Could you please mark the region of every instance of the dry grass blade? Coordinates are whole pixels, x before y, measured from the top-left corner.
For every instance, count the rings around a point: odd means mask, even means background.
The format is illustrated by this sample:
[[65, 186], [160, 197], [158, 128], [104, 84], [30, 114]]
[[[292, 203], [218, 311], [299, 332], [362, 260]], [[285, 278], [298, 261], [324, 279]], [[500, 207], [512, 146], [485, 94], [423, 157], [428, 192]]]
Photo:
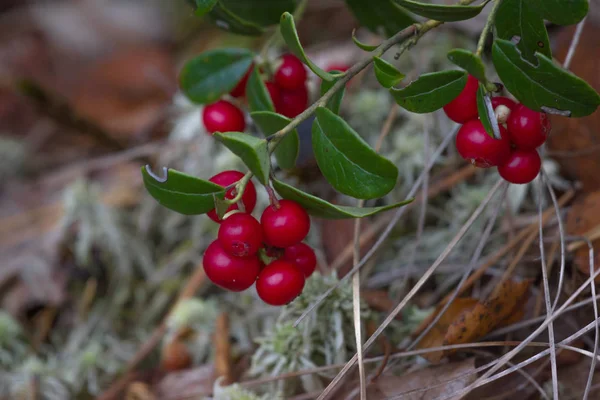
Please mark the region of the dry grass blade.
[[587, 18], [585, 18], [579, 22], [577, 26], [566, 57], [564, 62], [563, 67], [568, 70], [572, 61], [574, 55], [577, 47], [579, 43], [582, 32]]

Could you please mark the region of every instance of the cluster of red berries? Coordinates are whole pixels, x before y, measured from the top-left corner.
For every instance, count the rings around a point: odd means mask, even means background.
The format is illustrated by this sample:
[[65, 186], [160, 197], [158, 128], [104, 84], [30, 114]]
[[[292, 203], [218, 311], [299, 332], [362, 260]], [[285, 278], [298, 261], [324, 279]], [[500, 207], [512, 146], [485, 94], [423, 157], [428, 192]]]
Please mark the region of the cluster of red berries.
[[[272, 204], [265, 208], [259, 221], [251, 215], [256, 203], [256, 190], [251, 180], [247, 185], [240, 201], [244, 207], [244, 211], [239, 210], [237, 203], [230, 206], [224, 220], [220, 220], [214, 210], [208, 213], [209, 218], [220, 224], [217, 239], [208, 246], [203, 257], [203, 266], [207, 276], [213, 283], [225, 289], [238, 292], [248, 289], [255, 283], [258, 295], [267, 304], [278, 306], [289, 303], [302, 292], [306, 280], [316, 269], [316, 257], [312, 248], [302, 242], [310, 230], [310, 219], [306, 211], [296, 202], [284, 199], [278, 200], [273, 199]], [[224, 187], [237, 183], [245, 174], [238, 171], [223, 171], [209, 180]], [[226, 192], [226, 199], [233, 199], [235, 195], [235, 187]]]
[[[463, 158], [478, 167], [485, 168], [497, 166], [499, 173], [506, 181], [517, 184], [523, 184], [531, 182], [538, 174], [541, 168], [541, 159], [536, 149], [546, 141], [550, 128], [550, 123], [546, 115], [532, 110], [506, 97], [498, 96], [491, 99], [493, 108], [500, 117], [498, 119], [501, 139], [492, 138], [487, 133], [482, 123], [478, 118], [477, 101], [478, 80], [470, 75], [467, 83], [460, 95], [444, 107], [445, 114], [455, 122], [463, 124], [456, 137], [456, 146], [459, 153]], [[498, 112], [501, 105], [506, 113]]]
[[[282, 55], [279, 66], [273, 75], [272, 80], [266, 81], [265, 85], [268, 91], [276, 112], [289, 118], [294, 118], [306, 109], [309, 98], [306, 84], [307, 72], [302, 62], [295, 56], [291, 54]], [[206, 106], [203, 111], [202, 117], [204, 125], [208, 133], [234, 131], [243, 132], [245, 128], [245, 120], [243, 112], [234, 104], [225, 100], [220, 100], [212, 104]], [[252, 65], [230, 94], [233, 98], [241, 98], [245, 96], [247, 82], [253, 67]]]

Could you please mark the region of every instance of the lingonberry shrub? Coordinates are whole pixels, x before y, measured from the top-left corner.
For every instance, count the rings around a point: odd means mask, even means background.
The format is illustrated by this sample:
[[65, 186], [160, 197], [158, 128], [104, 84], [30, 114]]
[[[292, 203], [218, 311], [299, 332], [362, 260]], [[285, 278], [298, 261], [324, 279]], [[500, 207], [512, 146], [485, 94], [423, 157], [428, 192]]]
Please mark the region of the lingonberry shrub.
[[260, 261], [256, 255], [244, 257], [239, 257], [233, 256], [225, 250], [219, 240], [214, 240], [207, 248], [204, 254], [203, 261], [203, 265], [206, 275], [211, 281], [227, 290], [234, 291], [242, 291], [251, 287], [254, 283], [258, 275], [261, 268]]
[[294, 90], [302, 88], [305, 84], [307, 77], [307, 73], [303, 63], [298, 58], [292, 54], [286, 54], [282, 56], [282, 61], [274, 76], [275, 83], [283, 89]]
[[283, 259], [288, 261], [296, 265], [304, 274], [306, 278], [310, 277], [316, 268], [317, 261], [315, 253], [313, 249], [308, 245], [304, 243], [298, 243], [288, 247], [284, 249]]
[[277, 260], [272, 262], [261, 271], [256, 283], [256, 289], [259, 296], [265, 303], [276, 306], [285, 305], [300, 295], [305, 283], [305, 275], [296, 265], [284, 260]]
[[444, 111], [449, 118], [455, 122], [460, 123], [465, 123], [478, 117], [477, 100], [478, 81], [474, 76], [469, 75], [465, 86], [459, 95], [443, 107]]
[[[239, 171], [231, 170], [224, 171], [210, 178], [209, 181], [224, 188], [239, 182], [245, 175]], [[256, 204], [257, 195], [255, 187], [253, 183], [249, 181], [246, 186], [242, 196], [241, 201], [244, 206], [246, 213], [250, 213], [253, 211]], [[220, 223], [222, 219], [218, 217], [215, 209], [207, 211], [207, 215], [214, 221]], [[235, 188], [231, 188], [225, 193], [225, 198], [230, 199], [234, 199], [237, 193]], [[226, 211], [228, 212], [239, 209], [237, 202], [228, 207]]]
[[525, 184], [530, 182], [536, 178], [540, 171], [541, 167], [541, 160], [537, 150], [516, 150], [511, 153], [509, 158], [502, 164], [498, 166], [499, 174], [508, 182], [516, 184]]
[[206, 106], [203, 111], [202, 117], [207, 133], [235, 131], [244, 131], [245, 127], [245, 118], [243, 113], [236, 105], [224, 100], [220, 100], [212, 104]]
[[274, 202], [263, 211], [261, 218], [261, 223], [263, 230], [265, 242], [272, 246], [284, 248], [300, 243], [308, 234], [310, 227], [310, 219], [306, 211], [297, 203], [291, 200], [280, 200]]
[[503, 127], [499, 127], [502, 139], [496, 139], [491, 137], [487, 134], [483, 125], [479, 120], [471, 120], [464, 124], [459, 130], [456, 137], [456, 146], [459, 153], [463, 158], [478, 167], [487, 168], [501, 164], [508, 159], [510, 152], [510, 144], [507, 131]]
[[218, 239], [224, 250], [233, 256], [238, 257], [245, 257], [255, 255], [262, 246], [263, 242], [263, 237], [261, 225], [254, 217], [249, 214], [243, 213], [235, 213], [223, 221], [219, 228], [218, 235]]
[[507, 121], [507, 126], [510, 136], [510, 140], [518, 149], [525, 150], [533, 150], [540, 146], [546, 141], [550, 128], [550, 123], [546, 114], [534, 111], [519, 103], [512, 111]]

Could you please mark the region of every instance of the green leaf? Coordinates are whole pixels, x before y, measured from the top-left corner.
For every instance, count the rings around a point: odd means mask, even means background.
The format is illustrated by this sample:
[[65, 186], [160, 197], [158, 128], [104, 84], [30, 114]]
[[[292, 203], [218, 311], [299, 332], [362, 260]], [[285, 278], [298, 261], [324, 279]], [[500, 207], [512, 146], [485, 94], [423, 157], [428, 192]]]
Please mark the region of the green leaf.
[[360, 199], [371, 199], [381, 197], [390, 192], [395, 186], [398, 174], [397, 168], [388, 160], [378, 154], [341, 118], [327, 108], [319, 107], [316, 111], [316, 118], [313, 124], [312, 133], [312, 144], [318, 166], [329, 183], [339, 192]]
[[299, 40], [298, 34], [295, 25], [293, 16], [289, 13], [285, 12], [281, 17], [280, 24], [280, 31], [290, 51], [306, 64], [317, 76], [324, 80], [331, 81], [333, 76], [320, 68], [309, 59], [306, 55]]
[[592, 114], [600, 104], [600, 97], [596, 91], [580, 78], [554, 64], [552, 60], [540, 54], [536, 54], [538, 62], [534, 65], [522, 59], [519, 52], [514, 43], [499, 39], [494, 41], [492, 55], [494, 64], [499, 76], [508, 90], [522, 103], [527, 107], [536, 111], [543, 111], [543, 107], [570, 113], [571, 117], [580, 117]]
[[246, 87], [246, 95], [250, 111], [274, 111], [274, 106], [267, 89], [263, 81], [260, 76], [258, 68], [254, 68], [249, 77]]
[[221, 4], [227, 8], [232, 13], [243, 18], [248, 21], [261, 26], [265, 26], [277, 24], [281, 16], [285, 12], [293, 12], [295, 8], [295, 4], [294, 0], [219, 0]]
[[273, 186], [279, 195], [285, 199], [293, 200], [298, 203], [310, 214], [318, 218], [331, 219], [363, 218], [377, 214], [381, 212], [400, 207], [410, 203], [415, 199], [410, 199], [405, 201], [385, 206], [377, 207], [358, 207], [340, 206], [332, 204], [324, 200], [293, 187], [281, 181], [273, 180]]
[[352, 39], [355, 45], [361, 49], [369, 52], [376, 50], [379, 45], [368, 45], [361, 42], [356, 38], [355, 34], [355, 30], [353, 30], [352, 35]]
[[[276, 158], [279, 166], [284, 169], [290, 169], [294, 168], [296, 163], [299, 152], [299, 138], [297, 130], [295, 128], [285, 136], [279, 143], [274, 152]], [[277, 132], [289, 124], [291, 120], [285, 116], [269, 111], [256, 111], [249, 114], [252, 118], [266, 136]]]
[[233, 13], [225, 7], [219, 2], [217, 3], [210, 12], [208, 16], [218, 27], [229, 32], [241, 35], [250, 36], [258, 36], [264, 33], [264, 29], [260, 26], [244, 19]]
[[223, 95], [230, 92], [242, 78], [252, 63], [253, 54], [250, 50], [229, 48], [225, 49], [211, 50], [203, 53], [185, 64], [180, 76], [180, 85], [185, 95], [193, 102], [199, 104], [209, 104], [215, 102]]
[[[395, 0], [399, 5], [412, 12], [418, 15], [438, 21], [449, 22], [467, 20], [473, 18], [479, 14], [490, 0], [486, 0], [481, 4], [477, 6], [455, 5], [442, 5], [426, 3], [410, 0]], [[371, 3], [370, 7], [374, 7]]]
[[[493, 138], [495, 137], [492, 125], [492, 118], [496, 118], [493, 109], [491, 111], [491, 116], [487, 107], [485, 98], [490, 96], [486, 92], [484, 86], [480, 83], [478, 88], [477, 95], [477, 107], [479, 116], [483, 126], [488, 135]], [[491, 99], [490, 101], [490, 109], [491, 107]]]
[[456, 65], [465, 70], [471, 75], [478, 79], [481, 82], [486, 82], [485, 69], [484, 65], [480, 57], [473, 53], [467, 50], [463, 49], [453, 49], [447, 55], [449, 60]]
[[511, 42], [514, 36], [519, 38], [517, 47], [521, 51], [522, 57], [535, 64], [535, 53], [538, 52], [550, 58], [551, 58], [551, 50], [547, 31], [543, 20], [539, 15], [537, 11], [528, 4], [531, 0], [503, 0], [498, 9], [495, 21], [496, 38], [510, 40]]
[[402, 30], [415, 22], [414, 18], [405, 10], [396, 4], [391, 0], [378, 0], [375, 4], [365, 0], [346, 0], [346, 4], [360, 23], [374, 33], [379, 34], [383, 32], [385, 36], [389, 37]]
[[164, 177], [158, 177], [152, 172], [149, 165], [141, 168], [143, 178], [143, 182], [149, 194], [159, 202], [163, 206], [177, 212], [187, 215], [205, 214], [215, 208], [214, 196], [222, 199], [225, 195], [225, 190], [222, 186], [183, 173], [172, 169], [163, 168], [163, 173]]
[[239, 132], [227, 132], [223, 133], [217, 132], [212, 136], [220, 141], [230, 150], [239, 157], [258, 179], [264, 184], [268, 182], [270, 170], [270, 163], [266, 140], [257, 138], [247, 134]]
[[575, 24], [579, 22], [587, 15], [589, 8], [588, 0], [529, 0], [531, 8], [535, 10], [542, 18], [559, 25], [566, 25]]
[[196, 9], [195, 14], [197, 16], [203, 16], [207, 13], [211, 11], [216, 4], [217, 4], [218, 0], [195, 0]]
[[378, 57], [373, 57], [374, 65], [374, 69], [375, 75], [378, 81], [382, 86], [386, 88], [390, 88], [394, 86], [400, 82], [405, 76], [392, 65], [388, 62]]
[[[326, 107], [338, 115], [345, 91], [345, 87], [336, 92], [329, 100], [326, 105]], [[332, 81], [321, 81], [320, 93], [322, 97], [338, 80], [340, 80], [344, 75], [336, 75]]]
[[390, 89], [391, 94], [399, 105], [412, 112], [419, 113], [428, 113], [440, 109], [459, 95], [465, 86], [468, 78], [467, 73], [463, 71], [453, 70], [440, 72], [430, 73], [421, 75], [418, 79], [402, 89]]

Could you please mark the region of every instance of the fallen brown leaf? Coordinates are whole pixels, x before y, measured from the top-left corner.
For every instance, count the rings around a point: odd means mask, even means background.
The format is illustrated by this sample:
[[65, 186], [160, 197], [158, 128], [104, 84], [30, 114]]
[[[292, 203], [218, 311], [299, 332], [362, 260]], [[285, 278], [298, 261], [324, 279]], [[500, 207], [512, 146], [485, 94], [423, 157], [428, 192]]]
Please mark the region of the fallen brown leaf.
[[[567, 216], [566, 227], [566, 231], [569, 235], [580, 236], [585, 234], [595, 228], [600, 226], [600, 191], [595, 191], [575, 200]], [[584, 245], [579, 247], [575, 252], [573, 261], [578, 270], [587, 276], [590, 274], [589, 263], [589, 255], [588, 246]], [[600, 259], [598, 253], [599, 252], [595, 252], [595, 261], [594, 265], [598, 265]], [[597, 248], [600, 244], [600, 240], [592, 241], [592, 245]], [[600, 277], [596, 277], [596, 282], [600, 282]]]

